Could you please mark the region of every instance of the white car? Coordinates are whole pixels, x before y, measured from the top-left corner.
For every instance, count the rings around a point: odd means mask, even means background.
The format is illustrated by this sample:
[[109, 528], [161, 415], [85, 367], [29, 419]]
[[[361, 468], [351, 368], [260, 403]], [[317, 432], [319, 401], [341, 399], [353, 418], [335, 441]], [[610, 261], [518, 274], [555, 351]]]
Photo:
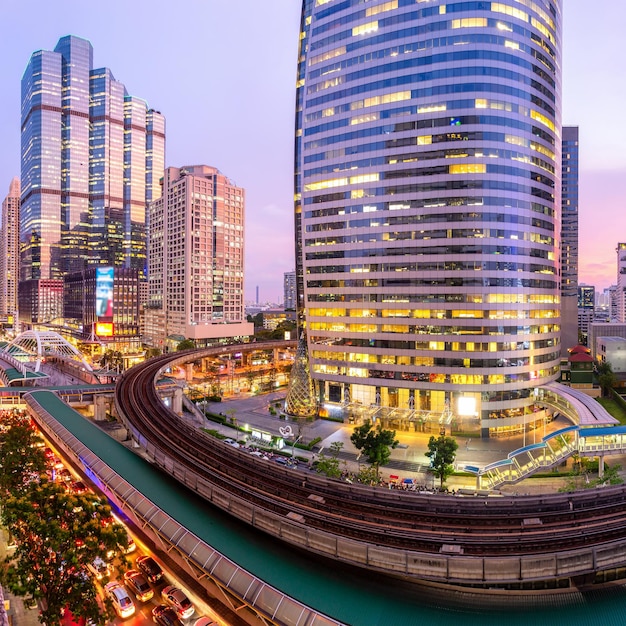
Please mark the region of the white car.
[[126, 618], [132, 616], [135, 612], [135, 606], [124, 586], [117, 581], [113, 581], [104, 586], [105, 592], [111, 601], [115, 611], [120, 618]]
[[110, 564], [106, 562], [100, 557], [96, 557], [93, 562], [88, 564], [87, 566], [90, 572], [94, 575], [97, 580], [102, 580], [102, 579], [111, 575], [111, 568]]
[[240, 446], [240, 444], [233, 439], [231, 438], [227, 438], [223, 440], [223, 442], [235, 448], [239, 448]]
[[195, 608], [184, 592], [179, 588], [172, 585], [168, 585], [161, 591], [162, 598], [166, 603], [174, 608], [180, 619], [186, 619], [192, 616], [195, 612]]

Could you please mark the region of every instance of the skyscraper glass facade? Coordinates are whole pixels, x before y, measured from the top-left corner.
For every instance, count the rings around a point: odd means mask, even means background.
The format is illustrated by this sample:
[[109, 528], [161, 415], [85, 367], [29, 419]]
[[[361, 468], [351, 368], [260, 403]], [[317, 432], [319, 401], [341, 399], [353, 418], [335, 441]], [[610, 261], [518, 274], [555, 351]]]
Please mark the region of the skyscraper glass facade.
[[306, 328], [312, 377], [317, 381], [319, 400], [440, 412], [473, 419], [482, 429], [515, 427], [533, 410], [533, 388], [557, 378], [560, 348], [561, 1], [505, 0], [498, 2], [447, 2], [443, 0], [396, 0], [364, 3], [360, 0], [304, 0], [303, 5], [296, 95], [295, 218], [299, 318]]
[[[146, 261], [146, 203], [152, 200], [164, 169], [165, 125], [161, 114], [147, 107], [145, 102], [129, 95], [124, 87], [107, 68], [93, 69], [93, 50], [89, 41], [73, 36], [61, 38], [53, 51], [38, 51], [32, 55], [22, 78], [22, 212], [20, 228], [21, 251], [20, 280], [61, 280], [68, 274], [82, 271], [92, 264], [136, 269], [145, 279]], [[25, 319], [33, 317], [25, 311]]]
[[566, 356], [567, 350], [577, 345], [579, 338], [578, 334], [580, 327], [579, 321], [580, 317], [577, 305], [578, 297], [578, 265], [579, 201], [579, 128], [574, 126], [564, 126], [562, 141], [562, 193], [561, 202], [562, 206], [561, 227], [561, 324], [562, 328], [561, 337], [562, 355]]

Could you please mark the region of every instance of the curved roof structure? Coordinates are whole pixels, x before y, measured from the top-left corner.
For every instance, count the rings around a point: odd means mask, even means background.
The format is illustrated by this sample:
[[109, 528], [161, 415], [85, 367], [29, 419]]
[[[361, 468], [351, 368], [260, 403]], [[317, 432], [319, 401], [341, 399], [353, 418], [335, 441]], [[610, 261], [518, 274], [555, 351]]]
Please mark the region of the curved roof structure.
[[22, 333], [4, 347], [2, 350], [21, 362], [34, 362], [34, 371], [39, 372], [43, 360], [48, 356], [54, 356], [80, 363], [84, 369], [91, 372], [92, 368], [79, 351], [58, 333], [50, 331], [29, 330]]

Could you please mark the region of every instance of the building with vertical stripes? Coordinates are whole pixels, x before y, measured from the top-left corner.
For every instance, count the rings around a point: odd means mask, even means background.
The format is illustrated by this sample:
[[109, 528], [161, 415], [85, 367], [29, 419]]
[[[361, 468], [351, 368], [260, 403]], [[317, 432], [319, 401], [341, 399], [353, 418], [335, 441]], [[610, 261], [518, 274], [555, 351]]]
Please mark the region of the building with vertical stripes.
[[295, 178], [295, 226], [299, 321], [306, 330], [310, 368], [320, 404], [369, 406], [440, 415], [444, 426], [480, 430], [483, 435], [512, 432], [533, 420], [535, 388], [558, 378], [560, 349], [561, 123], [561, 1], [553, 0], [452, 1], [448, 0], [303, 0], [296, 101]]

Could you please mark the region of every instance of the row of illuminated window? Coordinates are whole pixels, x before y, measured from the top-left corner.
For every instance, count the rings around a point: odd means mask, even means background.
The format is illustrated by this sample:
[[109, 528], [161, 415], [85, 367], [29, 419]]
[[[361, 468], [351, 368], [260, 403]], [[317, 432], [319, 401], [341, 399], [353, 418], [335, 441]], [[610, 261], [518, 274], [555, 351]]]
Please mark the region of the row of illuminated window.
[[324, 308], [310, 308], [307, 313], [308, 319], [315, 318], [341, 317], [372, 318], [376, 317], [388, 318], [439, 319], [437, 320], [456, 319], [516, 319], [549, 318], [558, 317], [559, 311], [552, 309], [535, 309], [527, 310], [518, 308], [489, 310], [475, 309], [359, 309]]
[[480, 174], [489, 174], [522, 178], [534, 181], [550, 187], [555, 187], [554, 176], [548, 176], [530, 169], [489, 163], [472, 162], [463, 162], [447, 165], [425, 165], [411, 168], [397, 169], [345, 177], [335, 178], [304, 184], [304, 192], [318, 191], [341, 186], [364, 184], [381, 180], [397, 180], [429, 176]]
[[[468, 100], [455, 100], [438, 104], [427, 105], [422, 107], [414, 106], [395, 109], [387, 109], [380, 111], [372, 111], [344, 119], [339, 119], [316, 126], [311, 126], [306, 129], [305, 136], [358, 125], [392, 118], [396, 119], [402, 115], [409, 115], [413, 116], [417, 113], [433, 113], [445, 111], [451, 112], [456, 109], [491, 109], [516, 113], [523, 117], [528, 117], [543, 124], [554, 132], [555, 128], [554, 123], [543, 114], [527, 107], [502, 101], [490, 101], [485, 98], [477, 98]], [[416, 122], [412, 122], [408, 130], [412, 130], [413, 124], [418, 129], [442, 126], [458, 126], [476, 123], [471, 116], [461, 117], [426, 119]], [[398, 132], [408, 129], [396, 126], [392, 132]], [[418, 145], [425, 143], [418, 141]], [[331, 117], [327, 115], [323, 117]]]
[[361, 304], [366, 303], [407, 304], [432, 305], [442, 303], [461, 305], [466, 304], [479, 304], [483, 302], [493, 304], [560, 304], [560, 295], [552, 289], [549, 293], [540, 294], [534, 293], [486, 293], [481, 290], [477, 293], [426, 293], [422, 292], [414, 293], [329, 293], [307, 294], [307, 300], [309, 304], [316, 303], [357, 303]]
[[[372, 152], [388, 151], [399, 148], [419, 145], [421, 146], [462, 141], [467, 142], [479, 141], [483, 143], [478, 148], [483, 149], [487, 155], [491, 149], [484, 146], [486, 142], [503, 143], [524, 147], [541, 154], [555, 162], [555, 152], [531, 138], [512, 134], [478, 131], [456, 131], [437, 134], [420, 135], [356, 145], [351, 145], [305, 156], [304, 163], [309, 164], [317, 161], [339, 159], [343, 157]], [[330, 167], [340, 168], [343, 164], [336, 164]], [[466, 143], [463, 148], [457, 150], [469, 150]]]
[[[427, 56], [411, 57], [388, 63], [366, 66], [366, 69], [359, 69], [349, 73], [321, 76], [319, 82], [309, 82], [307, 86], [307, 95], [312, 95], [331, 88], [383, 74], [394, 75], [400, 71], [442, 64], [458, 64], [470, 61], [495, 62], [501, 65], [498, 69], [503, 72], [506, 66], [516, 66], [533, 73], [544, 81], [553, 89], [556, 85], [554, 77], [554, 73], [519, 56], [497, 51], [477, 49], [438, 53]], [[429, 71], [422, 79], [429, 80], [457, 75], [452, 68], [446, 68]], [[337, 62], [335, 71], [339, 71], [342, 64]], [[505, 70], [510, 73], [514, 70]]]
[[[491, 223], [504, 224], [520, 224], [553, 232], [556, 224], [551, 220], [543, 220], [531, 215], [510, 212], [494, 213], [487, 211], [452, 212], [440, 213], [435, 212], [418, 214], [404, 212], [400, 215], [392, 213], [379, 205], [374, 204], [369, 207], [365, 207], [365, 213], [374, 213], [372, 217], [356, 219], [352, 218], [339, 222], [329, 222], [328, 219], [320, 223], [316, 223], [306, 227], [307, 232], [319, 232], [327, 230], [338, 230], [348, 228], [385, 228], [401, 226], [409, 226], [422, 227], [426, 224], [448, 224], [458, 222], [475, 222], [486, 227]], [[318, 215], [314, 217], [330, 217]]]
[[[378, 82], [367, 84], [360, 83], [363, 79], [380, 75], [394, 76], [383, 81], [391, 87], [417, 83], [423, 81], [454, 79], [476, 75], [507, 79], [523, 84], [529, 85], [555, 101], [554, 90], [556, 86], [554, 78], [542, 68], [510, 54], [480, 50], [433, 55], [426, 60], [420, 59], [408, 59], [360, 70], [344, 75], [334, 75], [307, 86], [307, 95], [311, 96], [325, 90], [346, 85], [340, 92], [343, 97], [357, 93], [370, 93], [380, 90]], [[402, 75], [399, 71], [430, 65], [450, 63], [452, 67], [444, 67], [410, 75]], [[496, 66], [481, 66], [481, 72], [475, 67], [460, 65], [468, 61], [497, 61], [501, 64]], [[521, 66], [522, 69], [528, 70], [529, 74], [521, 74], [509, 68], [509, 65]], [[538, 83], [532, 75], [545, 81], [548, 86]], [[347, 85], [353, 81], [361, 84], [351, 87]]]
[[[370, 46], [364, 54], [349, 56], [340, 60], [334, 60], [341, 56], [346, 55], [348, 47], [342, 46], [322, 55], [323, 59], [333, 61], [329, 65], [309, 70], [307, 77], [308, 81], [339, 71], [344, 71], [351, 67], [371, 63], [376, 60], [381, 61], [385, 59], [412, 54], [423, 53], [427, 50], [457, 46], [499, 46], [521, 51], [542, 63], [549, 72], [554, 72], [555, 68], [553, 62], [539, 51], [519, 40], [514, 41], [505, 37], [488, 33], [464, 34], [460, 35], [436, 37], [431, 39], [413, 40], [409, 42], [384, 48], [373, 49]], [[490, 19], [491, 26], [503, 31], [501, 23]], [[310, 67], [315, 64], [315, 57], [309, 63]]]
[[512, 275], [508, 277], [497, 276], [474, 277], [430, 277], [426, 276], [419, 278], [398, 276], [397, 278], [378, 279], [326, 280], [309, 280], [305, 283], [308, 289], [347, 289], [351, 288], [372, 289], [410, 288], [417, 289], [440, 287], [473, 288], [484, 288], [501, 287], [539, 289], [556, 289], [559, 285], [559, 281], [555, 280], [528, 278], [523, 278]]
[[[500, 229], [457, 229], [386, 231], [373, 228], [356, 234], [332, 235], [326, 237], [306, 238], [304, 242], [305, 247], [363, 243], [368, 243], [380, 241], [392, 242], [399, 241], [424, 241], [440, 239], [454, 240], [463, 239], [506, 239], [520, 241], [526, 241], [543, 245], [552, 246], [556, 243], [553, 237], [540, 232], [526, 231], [512, 231]], [[524, 249], [523, 256], [531, 256], [532, 251]], [[423, 250], [416, 250], [416, 253], [424, 254]]]
[[[411, 88], [412, 99], [422, 100], [453, 93], [497, 93], [515, 96], [523, 100], [546, 97], [551, 103], [556, 103], [555, 92], [534, 78], [502, 68], [467, 66], [410, 75], [396, 76], [369, 83], [355, 85], [307, 99], [307, 110], [312, 110], [319, 106], [327, 105], [332, 102], [350, 98], [350, 102], [344, 105], [338, 104], [333, 106], [343, 107], [347, 110], [353, 110], [351, 102], [361, 102], [355, 97], [363, 94], [365, 98], [376, 97], [378, 92], [401, 91]], [[448, 78], [454, 79], [444, 84], [418, 88], [411, 87], [424, 81], [439, 80]], [[467, 78], [476, 76], [485, 77], [489, 76], [495, 79], [488, 82], [471, 82], [457, 80], [462, 77]], [[520, 86], [515, 87], [504, 84], [499, 79], [506, 79]]]
[[[469, 325], [465, 326], [459, 325], [413, 325], [391, 324], [343, 323], [337, 321], [329, 322], [321, 322], [309, 321], [308, 327], [311, 332], [320, 331], [326, 331], [334, 333], [366, 333], [370, 334], [383, 333], [417, 334], [426, 335], [476, 335], [481, 336], [539, 334], [549, 334], [560, 331], [560, 325], [556, 324], [513, 326], [507, 326], [500, 324], [495, 324], [484, 326]], [[439, 347], [428, 346], [430, 350], [436, 349], [441, 350], [447, 349], [442, 341]], [[501, 320], [493, 320], [497, 322]]]
[[[340, 215], [347, 215], [380, 212], [378, 218], [388, 225], [413, 224], [474, 221], [531, 224], [535, 227], [550, 229], [552, 222], [534, 217], [528, 218], [523, 214], [530, 211], [550, 217], [554, 217], [554, 209], [543, 205], [515, 198], [483, 197], [469, 197], [457, 196], [447, 198], [443, 197], [363, 204], [358, 203], [305, 211], [304, 216], [305, 220]], [[499, 207], [499, 213], [492, 213], [478, 209], [467, 212], [453, 211], [449, 209], [442, 213], [435, 212], [434, 209], [446, 207], [484, 207], [482, 206]], [[420, 211], [416, 213], [415, 209], [430, 209], [434, 212]], [[386, 212], [397, 212], [394, 216]]]
[[[531, 36], [550, 53], [552, 44], [556, 43], [553, 31], [556, 26], [547, 13], [538, 7], [535, 12], [545, 20], [548, 27], [542, 22], [520, 10], [501, 3], [466, 2], [446, 5], [404, 13], [399, 13], [344, 30], [336, 31], [343, 25], [349, 25], [369, 16], [363, 11], [352, 12], [338, 19], [313, 28], [311, 34], [311, 51], [327, 47], [339, 42], [367, 35], [366, 41], [373, 45], [396, 38], [375, 35], [379, 28], [383, 30], [392, 26], [404, 33], [409, 30], [412, 37], [420, 36], [432, 31], [466, 27], [483, 27], [482, 21], [475, 23], [454, 19], [442, 21], [426, 20], [442, 14], [476, 10], [493, 12], [513, 17], [533, 26], [539, 33], [533, 33], [526, 28], [511, 21], [489, 19], [488, 24], [494, 23], [499, 26], [499, 30], [518, 33], [525, 37]], [[424, 26], [412, 29], [396, 28], [406, 22], [415, 22]], [[321, 37], [326, 31], [335, 31], [332, 35]], [[344, 44], [348, 48], [352, 46], [352, 41]], [[543, 41], [541, 34], [548, 40]], [[341, 3], [342, 9], [345, 3]]]
[[454, 261], [425, 262], [421, 263], [372, 264], [330, 265], [310, 266], [306, 268], [307, 276], [323, 274], [366, 273], [418, 272], [459, 271], [520, 272], [550, 274], [556, 274], [556, 268], [554, 264], [546, 265], [499, 261]]
[[365, 188], [358, 188], [343, 192], [338, 192], [331, 195], [309, 195], [304, 198], [304, 205], [317, 204], [325, 202], [352, 199], [372, 198], [384, 196], [396, 196], [402, 194], [413, 195], [421, 193], [444, 192], [448, 191], [457, 192], [461, 190], [497, 190], [522, 194], [551, 203], [554, 203], [554, 194], [550, 191], [542, 189], [538, 187], [521, 184], [498, 179], [474, 178], [452, 178], [446, 177], [437, 178], [427, 183], [413, 183], [385, 187]]
[[[466, 126], [479, 125], [485, 128], [490, 126], [497, 127], [513, 128], [526, 133], [526, 141], [536, 140], [537, 136], [551, 145], [556, 145], [555, 136], [535, 126], [517, 118], [497, 115], [466, 115], [457, 117], [438, 117], [406, 122], [388, 123], [380, 125], [343, 133], [328, 133], [304, 144], [305, 151], [339, 143], [352, 142], [363, 138], [432, 128], [453, 127], [449, 132], [453, 134], [452, 140], [461, 140], [463, 131], [461, 127]], [[414, 135], [409, 138], [418, 145], [429, 145], [432, 141], [432, 134], [425, 134], [423, 139]], [[305, 135], [316, 134], [321, 126], [305, 130]], [[336, 124], [340, 122], [333, 122], [328, 125]], [[446, 137], [449, 133], [443, 133]]]
[[[449, 358], [430, 356], [420, 356], [356, 353], [352, 353], [312, 350], [312, 358], [319, 361], [351, 363], [370, 363], [388, 365], [397, 365], [407, 367], [455, 367], [478, 368], [513, 367], [522, 367], [554, 361], [555, 357], [553, 352], [546, 354], [535, 354], [531, 357], [518, 355], [507, 354], [507, 356], [500, 350], [493, 349], [494, 346], [503, 344], [491, 343], [489, 352], [500, 352], [500, 357], [479, 359], [472, 356], [462, 358]], [[451, 349], [455, 352], [465, 351], [461, 346], [467, 345], [454, 342], [458, 346]], [[474, 351], [483, 354], [489, 351], [478, 349]]]
[[430, 384], [481, 385], [514, 384], [536, 380], [546, 379], [558, 372], [558, 366], [550, 368], [516, 374], [490, 374], [486, 375], [470, 374], [417, 373], [412, 378], [410, 373], [341, 366], [313, 363], [312, 370], [314, 374], [344, 376], [355, 378], [397, 380], [426, 382]]

